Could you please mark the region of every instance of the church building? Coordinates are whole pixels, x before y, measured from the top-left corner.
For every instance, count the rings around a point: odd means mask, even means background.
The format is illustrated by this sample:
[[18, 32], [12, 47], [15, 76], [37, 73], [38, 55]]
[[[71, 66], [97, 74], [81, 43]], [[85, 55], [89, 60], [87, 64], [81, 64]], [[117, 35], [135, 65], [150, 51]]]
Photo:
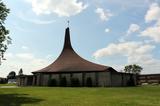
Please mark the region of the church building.
[[59, 56], [53, 63], [46, 67], [42, 69], [33, 72], [32, 71], [33, 75], [21, 75], [17, 77], [17, 85], [22, 86], [54, 86], [73, 87], [99, 87], [108, 87], [121, 86], [125, 86], [136, 85], [136, 75], [127, 73], [118, 72], [113, 68], [109, 66], [106, 66], [90, 62], [91, 61], [86, 60], [77, 54], [74, 50], [71, 44], [70, 36], [70, 32], [69, 28], [66, 28], [65, 33], [64, 45], [61, 53]]

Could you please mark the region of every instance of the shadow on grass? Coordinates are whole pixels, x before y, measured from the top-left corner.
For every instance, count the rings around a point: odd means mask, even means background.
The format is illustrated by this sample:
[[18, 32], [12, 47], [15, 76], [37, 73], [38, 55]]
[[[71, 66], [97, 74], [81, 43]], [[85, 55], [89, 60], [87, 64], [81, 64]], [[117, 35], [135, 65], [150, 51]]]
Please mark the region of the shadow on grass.
[[33, 105], [42, 101], [43, 101], [43, 99], [39, 99], [31, 97], [30, 97], [26, 94], [0, 94], [0, 106], [20, 106], [24, 104], [33, 104]]

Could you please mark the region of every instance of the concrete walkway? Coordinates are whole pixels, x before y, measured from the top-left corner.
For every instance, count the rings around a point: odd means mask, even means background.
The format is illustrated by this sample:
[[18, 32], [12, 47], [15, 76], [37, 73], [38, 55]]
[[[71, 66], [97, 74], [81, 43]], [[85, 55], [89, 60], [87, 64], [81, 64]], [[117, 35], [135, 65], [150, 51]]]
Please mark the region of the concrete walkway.
[[18, 88], [18, 86], [0, 86], [0, 88]]

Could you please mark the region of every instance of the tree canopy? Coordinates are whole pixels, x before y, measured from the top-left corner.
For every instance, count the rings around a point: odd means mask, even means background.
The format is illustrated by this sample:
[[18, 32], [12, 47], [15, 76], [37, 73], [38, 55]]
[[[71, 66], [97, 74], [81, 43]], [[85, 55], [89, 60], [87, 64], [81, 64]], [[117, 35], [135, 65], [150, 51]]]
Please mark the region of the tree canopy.
[[141, 72], [143, 68], [141, 66], [134, 64], [133, 65], [129, 65], [125, 66], [124, 70], [127, 74], [128, 73], [140, 74], [140, 72]]
[[1, 60], [5, 60], [4, 55], [4, 54], [7, 49], [8, 44], [11, 44], [11, 38], [7, 35], [9, 34], [9, 30], [6, 29], [4, 25], [5, 23], [6, 18], [8, 15], [10, 11], [2, 1], [3, 0], [0, 0], [0, 63], [1, 65]]
[[23, 75], [23, 72], [22, 67], [19, 71], [18, 75]]
[[17, 74], [13, 71], [12, 71], [8, 74], [7, 78], [10, 79], [15, 79], [16, 75]]

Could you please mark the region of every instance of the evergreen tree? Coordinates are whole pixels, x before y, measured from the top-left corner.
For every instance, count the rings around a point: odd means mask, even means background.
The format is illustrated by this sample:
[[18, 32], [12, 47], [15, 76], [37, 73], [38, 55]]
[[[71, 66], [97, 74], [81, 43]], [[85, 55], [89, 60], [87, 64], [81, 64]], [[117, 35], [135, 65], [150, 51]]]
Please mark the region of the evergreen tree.
[[23, 75], [23, 72], [22, 67], [19, 71], [18, 75]]

